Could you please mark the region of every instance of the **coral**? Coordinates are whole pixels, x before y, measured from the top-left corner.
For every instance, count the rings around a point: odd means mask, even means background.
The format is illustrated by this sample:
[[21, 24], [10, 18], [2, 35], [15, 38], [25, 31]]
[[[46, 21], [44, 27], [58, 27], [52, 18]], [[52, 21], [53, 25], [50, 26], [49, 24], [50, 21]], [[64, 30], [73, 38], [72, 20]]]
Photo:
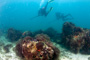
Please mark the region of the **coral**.
[[3, 47], [3, 48], [5, 52], [6, 53], [10, 52], [10, 48], [14, 46], [12, 44], [8, 44]]
[[76, 27], [73, 23], [69, 22], [65, 22], [63, 26], [62, 39], [62, 41], [63, 45], [64, 45], [70, 49], [70, 51], [75, 52], [73, 53], [77, 53], [83, 51], [85, 52], [86, 51], [87, 53], [90, 47], [88, 45], [90, 44], [90, 40], [89, 36], [90, 38], [89, 34], [89, 30], [87, 29], [82, 28], [78, 27]]
[[16, 41], [21, 37], [22, 33], [19, 31], [12, 28], [10, 28], [9, 30], [8, 28], [7, 37], [8, 39], [9, 37], [9, 41], [12, 42]]
[[19, 54], [20, 55], [24, 57], [25, 59], [26, 60], [56, 60], [58, 57], [60, 52], [58, 48], [54, 47], [52, 43], [49, 41], [48, 42], [49, 38], [46, 38], [47, 36], [43, 34], [38, 34], [35, 39], [30, 37], [29, 36], [24, 38], [20, 40], [22, 42], [19, 42], [16, 46], [16, 50]]

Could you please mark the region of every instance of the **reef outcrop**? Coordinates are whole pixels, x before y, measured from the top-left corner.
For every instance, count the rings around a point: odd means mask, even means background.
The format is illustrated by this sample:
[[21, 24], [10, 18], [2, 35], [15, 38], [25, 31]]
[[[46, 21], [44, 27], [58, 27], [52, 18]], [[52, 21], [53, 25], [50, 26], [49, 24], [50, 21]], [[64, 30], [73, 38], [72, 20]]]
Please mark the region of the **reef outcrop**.
[[54, 38], [57, 33], [57, 31], [55, 30], [51, 27], [47, 29], [43, 32], [46, 34], [51, 38]]
[[61, 33], [59, 33], [53, 28], [51, 27], [47, 29], [44, 31], [44, 34], [47, 34], [52, 40], [52, 41], [57, 43], [60, 42], [61, 38], [60, 35], [61, 37]]
[[21, 56], [21, 57], [26, 59], [24, 60], [57, 60], [60, 53], [59, 49], [54, 46], [50, 41], [50, 39], [47, 35], [41, 34], [39, 34], [34, 37], [36, 38], [29, 37], [31, 36], [26, 36], [25, 38], [21, 39], [20, 40], [20, 41], [16, 46], [15, 48], [17, 55]]
[[67, 48], [71, 49], [69, 50], [75, 53], [82, 52], [86, 53], [90, 53], [90, 48], [89, 50], [90, 46], [90, 34], [88, 29], [80, 28], [81, 27], [76, 27], [73, 23], [69, 22], [65, 22], [63, 26], [62, 39], [63, 46], [64, 44]]
[[23, 34], [19, 31], [12, 28], [11, 28], [9, 29], [8, 29], [7, 33], [7, 37], [11, 43], [12, 42], [17, 41], [22, 35]]

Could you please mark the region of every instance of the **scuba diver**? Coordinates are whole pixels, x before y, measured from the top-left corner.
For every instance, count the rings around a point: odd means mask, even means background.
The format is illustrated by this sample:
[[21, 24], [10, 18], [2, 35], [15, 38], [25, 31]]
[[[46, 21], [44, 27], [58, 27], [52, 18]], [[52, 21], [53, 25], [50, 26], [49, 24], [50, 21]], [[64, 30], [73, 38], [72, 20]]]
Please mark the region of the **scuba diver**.
[[63, 13], [57, 12], [56, 15], [57, 20], [62, 19], [63, 21], [72, 20], [73, 18], [71, 14], [64, 15]]
[[54, 0], [50, 0], [46, 3], [45, 7], [40, 8], [40, 10], [38, 12], [38, 16], [47, 16], [52, 9], [52, 7], [50, 8], [48, 12], [46, 10], [49, 3], [53, 1]]
[[40, 16], [47, 16], [53, 8], [52, 7], [47, 11], [46, 12], [47, 8], [47, 7], [49, 3], [54, 1], [55, 0], [50, 0], [46, 3], [45, 7], [40, 8], [38, 12], [38, 15], [30, 19], [33, 19]]

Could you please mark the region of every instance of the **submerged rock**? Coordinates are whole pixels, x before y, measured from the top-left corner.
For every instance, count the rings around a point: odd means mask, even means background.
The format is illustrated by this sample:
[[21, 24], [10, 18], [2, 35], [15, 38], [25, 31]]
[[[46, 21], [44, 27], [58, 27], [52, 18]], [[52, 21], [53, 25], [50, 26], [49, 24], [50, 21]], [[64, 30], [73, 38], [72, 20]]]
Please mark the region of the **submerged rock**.
[[7, 37], [8, 39], [9, 37], [9, 41], [12, 42], [16, 41], [21, 37], [22, 33], [19, 31], [12, 28], [10, 28], [9, 30], [8, 28]]
[[9, 53], [10, 52], [10, 48], [14, 46], [12, 44], [8, 44], [3, 47], [3, 48], [5, 52], [5, 53]]
[[90, 60], [90, 57], [88, 57], [88, 60]]
[[51, 38], [54, 38], [57, 33], [57, 31], [55, 30], [51, 27], [47, 29], [43, 32], [46, 34]]
[[90, 46], [89, 43], [90, 45], [90, 41], [89, 30], [88, 29], [84, 29], [79, 27], [76, 27], [73, 23], [69, 22], [65, 22], [63, 26], [62, 39], [63, 46], [64, 45], [69, 49], [71, 49], [69, 50], [75, 53], [77, 53], [83, 51], [87, 53], [89, 53], [90, 51], [89, 52], [90, 48], [89, 50]]
[[20, 56], [24, 58], [26, 59], [24, 60], [57, 60], [60, 52], [59, 49], [54, 46], [53, 45], [49, 40], [48, 42], [49, 39], [46, 35], [42, 34], [40, 34], [36, 36], [35, 39], [30, 37], [29, 36], [22, 39], [21, 40], [16, 46], [16, 50], [19, 55]]

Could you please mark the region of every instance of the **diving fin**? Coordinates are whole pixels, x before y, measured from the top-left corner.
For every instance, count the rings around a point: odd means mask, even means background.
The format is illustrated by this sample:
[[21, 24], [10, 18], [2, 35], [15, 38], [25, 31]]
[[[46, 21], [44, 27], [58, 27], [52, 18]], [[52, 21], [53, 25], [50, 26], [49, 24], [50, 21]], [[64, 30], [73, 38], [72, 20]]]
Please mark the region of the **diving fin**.
[[49, 13], [53, 8], [54, 7], [51, 7], [48, 12]]
[[50, 0], [47, 2], [53, 2], [55, 0]]
[[50, 11], [54, 8], [52, 6], [49, 11]]

